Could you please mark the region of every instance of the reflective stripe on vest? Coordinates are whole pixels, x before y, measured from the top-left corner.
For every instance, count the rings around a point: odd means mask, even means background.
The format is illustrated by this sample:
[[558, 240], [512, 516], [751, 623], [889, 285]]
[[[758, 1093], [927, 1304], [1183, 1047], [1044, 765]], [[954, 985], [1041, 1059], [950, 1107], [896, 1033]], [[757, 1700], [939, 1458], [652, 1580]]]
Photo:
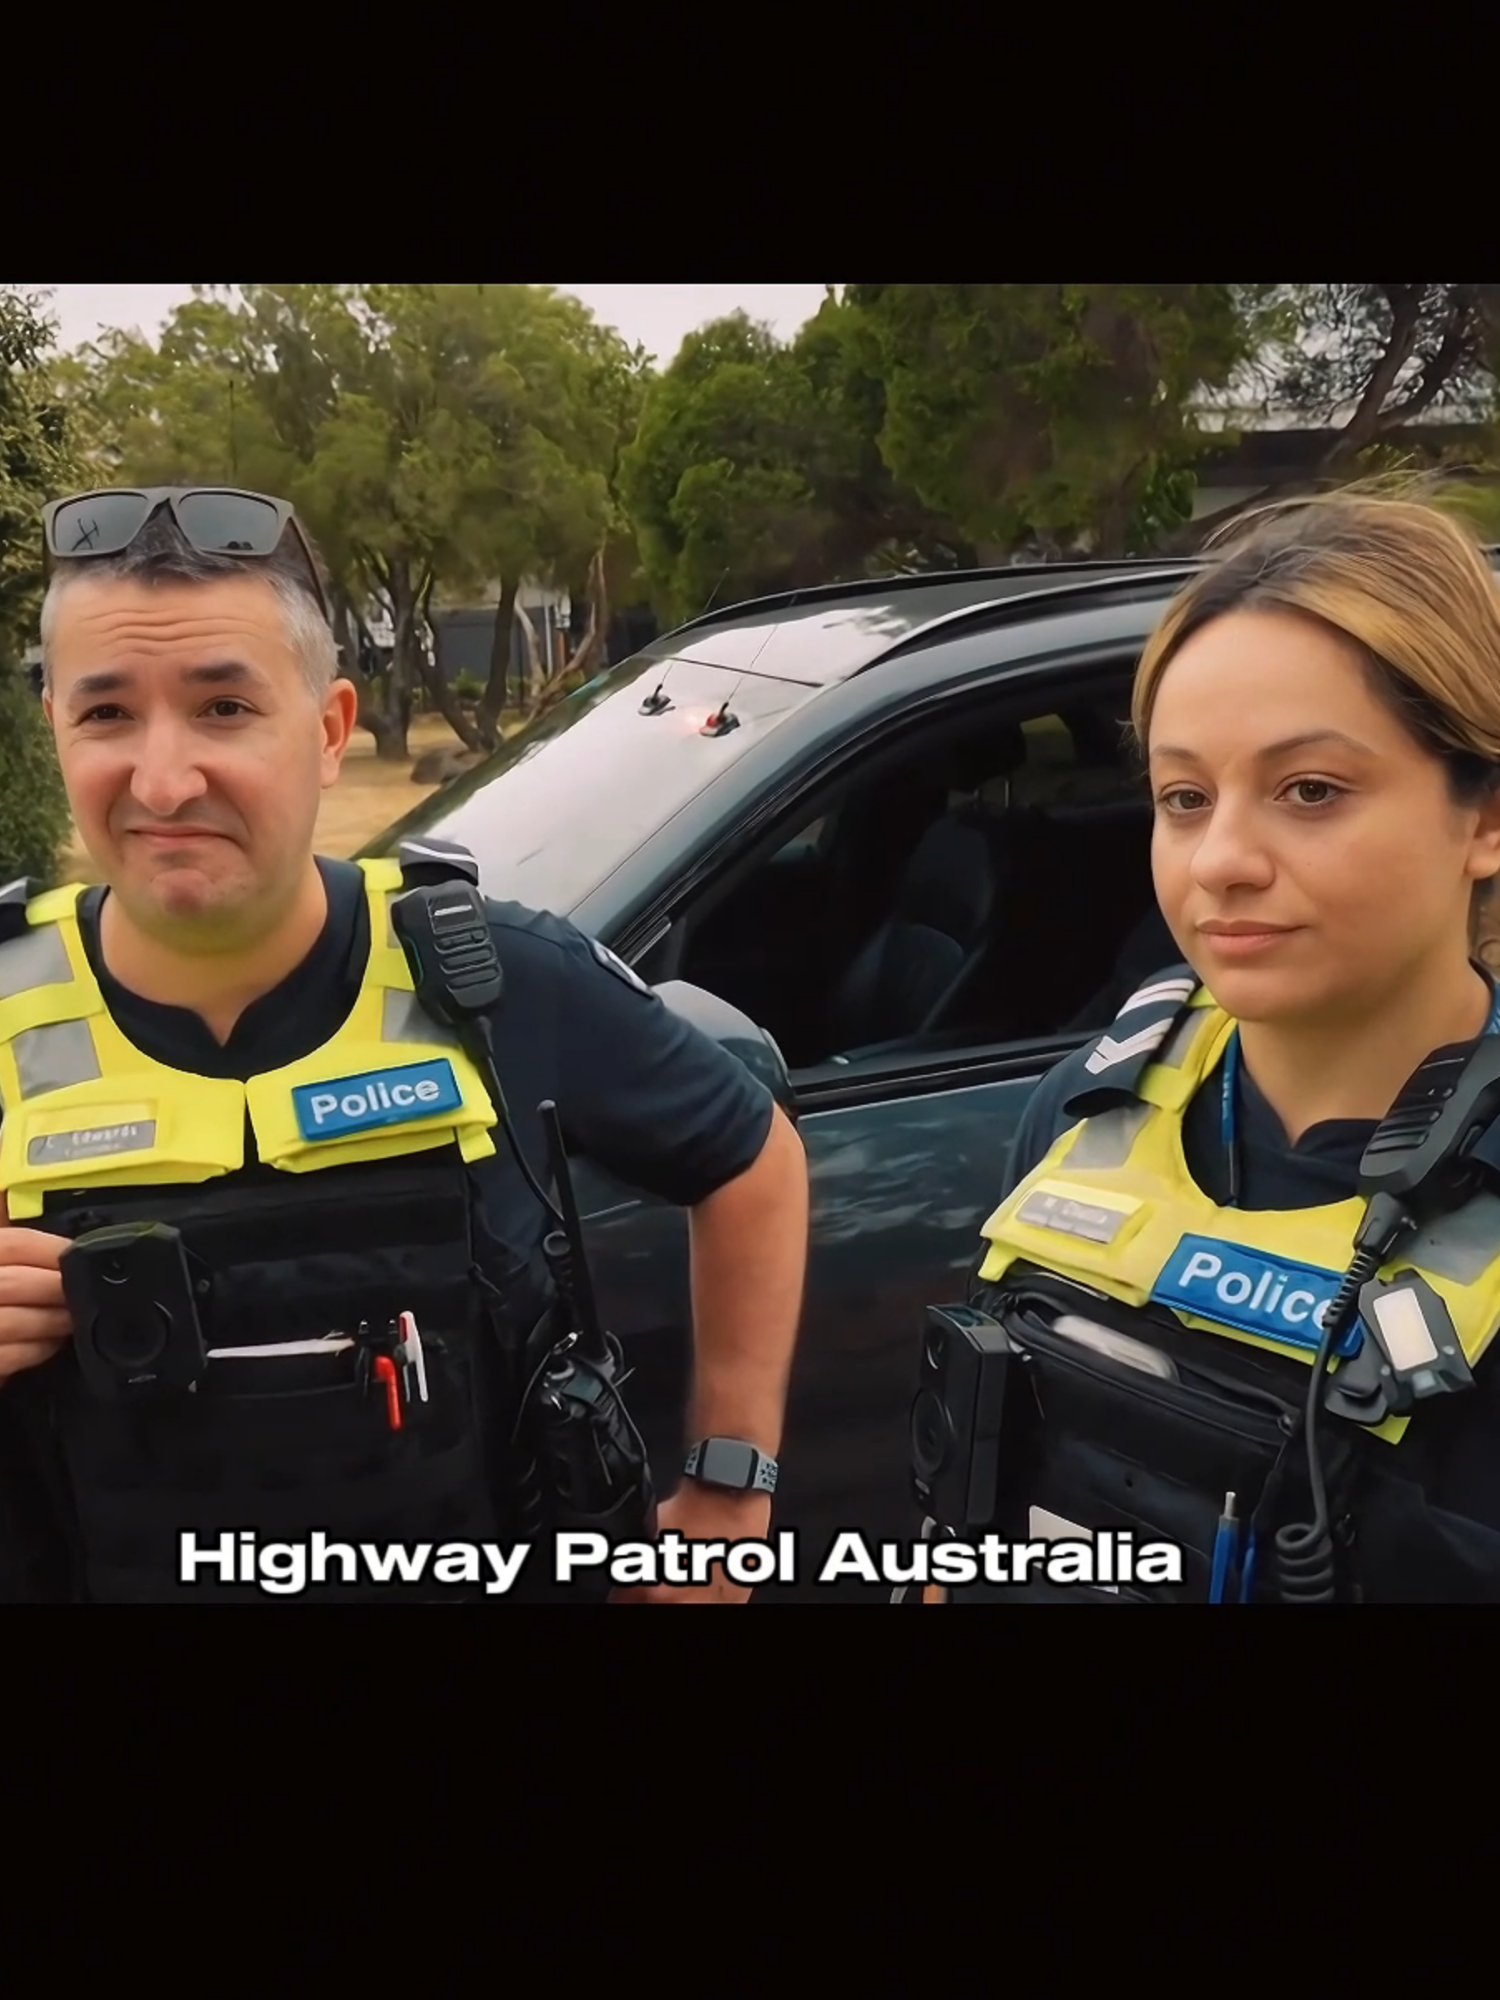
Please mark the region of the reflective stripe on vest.
[[[990, 1216], [981, 1233], [991, 1246], [978, 1274], [982, 1283], [998, 1282], [1013, 1263], [1023, 1263], [1085, 1284], [1125, 1306], [1167, 1306], [1186, 1327], [1312, 1363], [1321, 1338], [1322, 1319], [1354, 1257], [1354, 1235], [1366, 1209], [1361, 1197], [1303, 1210], [1254, 1212], [1220, 1207], [1198, 1188], [1188, 1170], [1181, 1137], [1185, 1111], [1226, 1048], [1234, 1022], [1200, 990], [1174, 1024], [1165, 1024], [1158, 1056], [1136, 1081], [1139, 1100], [1086, 1119], [1060, 1136], [1040, 1163]], [[1491, 1345], [1500, 1326], [1500, 1196], [1485, 1193], [1405, 1242], [1378, 1275], [1417, 1270], [1446, 1304], [1471, 1368]], [[1398, 1416], [1371, 1430], [1386, 1441], [1399, 1442], [1411, 1419]], [[1360, 1344], [1357, 1320], [1335, 1350], [1344, 1358]]]
[[364, 861], [372, 946], [359, 996], [345, 1024], [312, 1055], [249, 1082], [203, 1078], [154, 1062], [135, 1048], [112, 1021], [84, 950], [75, 911], [81, 884], [49, 892], [28, 905], [28, 933], [0, 946], [0, 1182], [14, 1219], [40, 1217], [46, 1195], [55, 1190], [201, 1183], [243, 1167], [247, 1112], [261, 1162], [291, 1174], [457, 1146], [467, 1163], [493, 1154], [495, 1116], [481, 1076], [462, 1053], [454, 1036], [422, 1013], [390, 921], [390, 903], [403, 884], [395, 861]]

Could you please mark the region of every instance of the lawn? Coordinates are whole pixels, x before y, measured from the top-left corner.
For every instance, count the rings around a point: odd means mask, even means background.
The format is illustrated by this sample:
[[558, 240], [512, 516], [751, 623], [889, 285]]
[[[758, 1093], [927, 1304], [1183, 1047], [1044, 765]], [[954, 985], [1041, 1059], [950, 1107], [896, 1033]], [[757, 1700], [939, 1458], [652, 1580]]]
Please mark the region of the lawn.
[[[324, 793], [317, 828], [317, 849], [338, 859], [351, 854], [437, 788], [413, 783], [410, 775], [411, 763], [427, 748], [456, 741], [451, 729], [441, 717], [420, 717], [414, 720], [408, 739], [410, 758], [398, 764], [385, 764], [375, 758], [373, 739], [358, 730], [347, 752], [338, 783]], [[76, 839], [64, 854], [60, 880], [91, 882], [99, 880], [96, 867]]]

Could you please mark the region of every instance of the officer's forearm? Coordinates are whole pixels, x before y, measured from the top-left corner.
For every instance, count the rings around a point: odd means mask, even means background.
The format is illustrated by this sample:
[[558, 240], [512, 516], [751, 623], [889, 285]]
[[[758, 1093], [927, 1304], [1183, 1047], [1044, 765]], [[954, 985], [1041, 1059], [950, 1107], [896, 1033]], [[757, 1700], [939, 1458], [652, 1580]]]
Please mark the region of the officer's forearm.
[[794, 1128], [778, 1110], [762, 1154], [750, 1169], [690, 1212], [695, 1349], [694, 1390], [690, 1421], [692, 1439], [715, 1435], [742, 1438], [773, 1456], [780, 1450], [789, 1378], [800, 1316], [807, 1259], [809, 1199], [806, 1157]]

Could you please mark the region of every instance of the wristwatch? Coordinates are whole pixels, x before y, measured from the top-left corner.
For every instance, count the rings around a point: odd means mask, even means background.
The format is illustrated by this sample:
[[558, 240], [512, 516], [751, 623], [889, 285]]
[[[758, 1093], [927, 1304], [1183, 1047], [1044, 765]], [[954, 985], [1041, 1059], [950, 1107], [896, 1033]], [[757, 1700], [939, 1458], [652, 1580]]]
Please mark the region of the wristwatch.
[[711, 1437], [695, 1443], [688, 1452], [683, 1468], [685, 1476], [703, 1484], [733, 1491], [774, 1493], [778, 1476], [778, 1461], [743, 1440], [721, 1437]]

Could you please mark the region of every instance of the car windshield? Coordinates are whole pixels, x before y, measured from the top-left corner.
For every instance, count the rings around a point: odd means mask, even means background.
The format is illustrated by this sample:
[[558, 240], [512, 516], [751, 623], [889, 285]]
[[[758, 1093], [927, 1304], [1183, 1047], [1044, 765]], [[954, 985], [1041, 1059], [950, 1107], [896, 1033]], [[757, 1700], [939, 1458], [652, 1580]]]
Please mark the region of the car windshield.
[[[461, 843], [475, 853], [485, 894], [566, 916], [642, 842], [781, 720], [816, 693], [816, 688], [678, 659], [640, 655], [623, 662], [572, 694], [473, 770], [443, 786], [360, 850], [360, 859], [393, 855], [401, 839], [421, 833]], [[702, 735], [704, 725], [725, 705], [738, 725], [717, 736]], [[641, 713], [659, 685], [667, 705]]]

